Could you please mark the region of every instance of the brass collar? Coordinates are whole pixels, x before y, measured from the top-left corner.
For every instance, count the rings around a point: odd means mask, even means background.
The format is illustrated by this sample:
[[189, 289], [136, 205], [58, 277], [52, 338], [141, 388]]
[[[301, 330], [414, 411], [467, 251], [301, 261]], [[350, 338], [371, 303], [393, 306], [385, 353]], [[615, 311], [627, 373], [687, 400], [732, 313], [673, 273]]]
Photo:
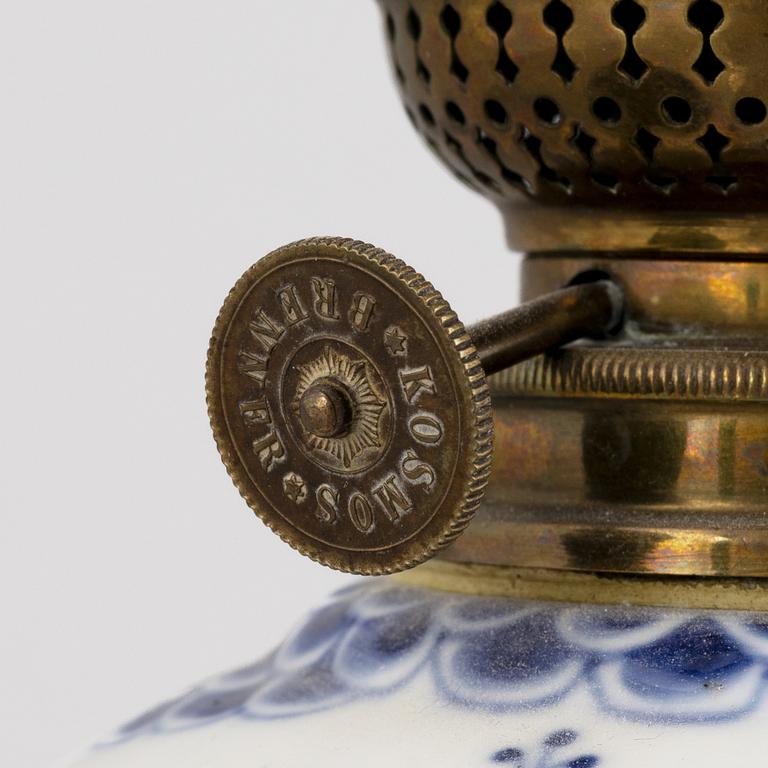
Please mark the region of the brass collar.
[[441, 562], [434, 560], [413, 570], [391, 577], [406, 585], [456, 593], [521, 599], [581, 603], [599, 605], [627, 603], [638, 606], [652, 606], [676, 608], [757, 611], [768, 611], [768, 580], [650, 577], [602, 575], [590, 573], [566, 573], [542, 569], [529, 569]]
[[626, 290], [631, 310], [623, 337], [578, 344], [522, 364], [492, 378], [496, 443], [495, 464], [483, 506], [465, 534], [440, 556], [447, 562], [562, 571], [721, 577], [768, 577], [768, 262], [618, 259], [570, 256], [529, 258], [524, 265], [525, 297], [542, 293], [584, 271], [606, 272]]

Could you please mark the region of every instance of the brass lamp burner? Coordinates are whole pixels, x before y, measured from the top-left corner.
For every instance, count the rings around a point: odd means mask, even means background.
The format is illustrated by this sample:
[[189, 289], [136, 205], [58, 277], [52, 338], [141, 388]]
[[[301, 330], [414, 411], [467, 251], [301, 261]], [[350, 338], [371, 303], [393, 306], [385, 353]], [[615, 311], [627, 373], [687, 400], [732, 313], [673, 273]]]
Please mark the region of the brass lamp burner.
[[[768, 577], [768, 121], [768, 5], [762, 0], [380, 0], [396, 79], [411, 122], [450, 171], [501, 208], [511, 246], [523, 252], [523, 307], [466, 329], [424, 278], [385, 252], [352, 240], [314, 239], [282, 248], [248, 270], [226, 301], [214, 333], [208, 364], [209, 410], [222, 458], [248, 503], [281, 536], [302, 552], [332, 567], [368, 574], [395, 572], [437, 557], [418, 573], [504, 574], [507, 585], [522, 571], [548, 574], [565, 571], [637, 575]], [[491, 468], [490, 391], [496, 448]]]

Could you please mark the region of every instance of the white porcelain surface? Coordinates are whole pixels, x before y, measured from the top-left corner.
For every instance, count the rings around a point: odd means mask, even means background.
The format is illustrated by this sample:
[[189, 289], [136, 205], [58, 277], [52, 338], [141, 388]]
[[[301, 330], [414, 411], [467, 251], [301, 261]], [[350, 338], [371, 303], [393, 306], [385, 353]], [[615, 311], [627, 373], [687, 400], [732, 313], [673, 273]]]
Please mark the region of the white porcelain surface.
[[244, 669], [214, 678], [129, 724], [77, 761], [78, 768], [208, 768], [412, 766], [513, 766], [517, 768], [638, 768], [750, 766], [760, 764], [768, 742], [768, 615], [642, 608], [579, 606], [457, 596], [399, 587], [384, 579], [343, 592], [313, 614], [272, 655]]

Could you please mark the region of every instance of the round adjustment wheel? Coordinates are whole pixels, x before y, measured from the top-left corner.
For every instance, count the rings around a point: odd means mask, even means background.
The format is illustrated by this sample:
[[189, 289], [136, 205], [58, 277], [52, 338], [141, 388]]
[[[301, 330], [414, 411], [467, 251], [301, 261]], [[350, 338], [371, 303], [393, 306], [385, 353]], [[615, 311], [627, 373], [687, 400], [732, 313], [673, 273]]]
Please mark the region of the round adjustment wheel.
[[206, 378], [210, 420], [223, 461], [243, 497], [263, 521], [299, 552], [338, 570], [371, 575], [401, 571], [428, 559], [462, 532], [478, 507], [488, 478], [492, 455], [492, 413], [485, 375], [471, 338], [441, 295], [420, 275], [398, 259], [373, 246], [344, 239], [312, 239], [280, 248], [251, 267], [234, 287], [218, 316], [209, 351]]

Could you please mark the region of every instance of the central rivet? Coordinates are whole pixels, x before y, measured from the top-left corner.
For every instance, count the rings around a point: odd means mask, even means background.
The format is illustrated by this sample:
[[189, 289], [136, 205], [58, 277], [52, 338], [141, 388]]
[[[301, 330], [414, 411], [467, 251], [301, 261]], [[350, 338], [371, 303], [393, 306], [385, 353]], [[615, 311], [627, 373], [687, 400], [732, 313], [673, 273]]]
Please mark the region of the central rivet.
[[307, 432], [322, 438], [330, 438], [337, 437], [347, 432], [351, 425], [353, 413], [353, 406], [350, 396], [342, 386], [329, 379], [325, 379], [314, 384], [302, 395], [300, 402], [300, 416], [303, 427]]

